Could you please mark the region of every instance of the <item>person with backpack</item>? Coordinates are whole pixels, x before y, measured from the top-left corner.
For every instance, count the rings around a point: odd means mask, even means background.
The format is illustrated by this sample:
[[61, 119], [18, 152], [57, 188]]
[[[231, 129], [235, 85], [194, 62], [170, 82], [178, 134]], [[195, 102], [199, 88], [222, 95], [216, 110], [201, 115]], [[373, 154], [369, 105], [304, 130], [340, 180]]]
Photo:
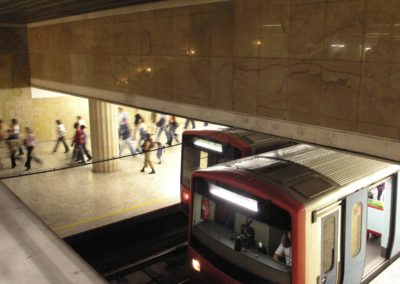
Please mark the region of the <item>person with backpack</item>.
[[153, 165], [151, 161], [151, 149], [155, 147], [154, 143], [151, 138], [150, 134], [146, 133], [146, 138], [142, 146], [142, 151], [143, 151], [145, 156], [143, 168], [142, 167], [141, 172], [145, 172], [145, 169], [148, 165], [152, 169], [150, 173], [148, 174], [154, 174], [155, 172]]
[[169, 119], [168, 124], [165, 131], [166, 131], [167, 139], [167, 145], [170, 146], [172, 145], [172, 140], [175, 139], [178, 144], [180, 142], [177, 136], [178, 136], [176, 132], [176, 131], [179, 126], [179, 125], [176, 120], [176, 117], [172, 115], [171, 115]]
[[119, 136], [122, 141], [123, 144], [120, 147], [119, 155], [122, 156], [122, 153], [125, 147], [125, 145], [128, 146], [133, 157], [136, 153], [136, 152], [134, 148], [131, 144], [130, 133], [131, 132], [129, 127], [127, 118], [122, 118], [122, 120], [119, 127]]

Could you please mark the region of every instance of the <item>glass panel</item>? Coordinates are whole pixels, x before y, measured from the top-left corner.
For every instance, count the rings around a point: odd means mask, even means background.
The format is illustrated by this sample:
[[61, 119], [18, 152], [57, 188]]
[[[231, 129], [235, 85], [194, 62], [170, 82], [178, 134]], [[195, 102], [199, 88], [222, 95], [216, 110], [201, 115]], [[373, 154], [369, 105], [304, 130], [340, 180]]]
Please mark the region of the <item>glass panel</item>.
[[[232, 262], [251, 273], [258, 273], [267, 267], [275, 269], [279, 268], [286, 273], [291, 265], [292, 254], [290, 229], [291, 225], [291, 219], [289, 213], [272, 203], [262, 200], [238, 190], [222, 184], [217, 184], [200, 179], [196, 179], [193, 206], [192, 235], [198, 241], [228, 262]], [[231, 194], [215, 194], [215, 188], [220, 189]], [[258, 210], [253, 209], [255, 203]], [[241, 265], [244, 259], [246, 264]], [[207, 206], [203, 205], [207, 200]], [[208, 214], [205, 214], [205, 207]]]
[[333, 216], [329, 216], [324, 220], [323, 229], [323, 237], [324, 235], [323, 244], [323, 268], [324, 274], [328, 272], [332, 269], [334, 265], [335, 245], [335, 217]]
[[202, 169], [207, 168], [208, 166], [208, 153], [203, 151], [200, 151], [200, 164], [199, 168]]
[[355, 204], [354, 203], [352, 210], [351, 231], [351, 256], [354, 257], [358, 255], [361, 249], [361, 238], [362, 216], [362, 204], [363, 203], [359, 202]]

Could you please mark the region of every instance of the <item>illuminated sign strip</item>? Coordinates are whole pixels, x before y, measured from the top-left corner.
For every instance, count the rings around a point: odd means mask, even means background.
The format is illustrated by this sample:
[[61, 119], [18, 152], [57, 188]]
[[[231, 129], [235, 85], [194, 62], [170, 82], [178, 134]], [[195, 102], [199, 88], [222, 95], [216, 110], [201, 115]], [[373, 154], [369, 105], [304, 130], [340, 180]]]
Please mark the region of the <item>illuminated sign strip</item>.
[[252, 199], [222, 188], [217, 186], [213, 184], [209, 184], [210, 192], [212, 194], [218, 197], [235, 204], [255, 212], [258, 212], [258, 204], [257, 200]]
[[222, 144], [217, 143], [210, 141], [202, 139], [195, 139], [194, 141], [194, 145], [207, 149], [221, 153], [223, 152], [223, 149]]

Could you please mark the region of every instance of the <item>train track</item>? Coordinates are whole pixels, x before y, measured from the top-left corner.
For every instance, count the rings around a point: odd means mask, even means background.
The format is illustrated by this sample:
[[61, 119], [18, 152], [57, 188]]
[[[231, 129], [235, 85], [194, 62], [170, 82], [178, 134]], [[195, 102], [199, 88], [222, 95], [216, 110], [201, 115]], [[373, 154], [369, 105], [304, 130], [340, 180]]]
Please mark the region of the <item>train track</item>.
[[172, 284], [189, 282], [187, 275], [188, 270], [186, 253], [187, 243], [187, 217], [178, 210], [166, 210], [113, 224], [64, 239], [71, 247], [110, 283], [133, 283], [137, 284], [146, 283], [157, 283]]

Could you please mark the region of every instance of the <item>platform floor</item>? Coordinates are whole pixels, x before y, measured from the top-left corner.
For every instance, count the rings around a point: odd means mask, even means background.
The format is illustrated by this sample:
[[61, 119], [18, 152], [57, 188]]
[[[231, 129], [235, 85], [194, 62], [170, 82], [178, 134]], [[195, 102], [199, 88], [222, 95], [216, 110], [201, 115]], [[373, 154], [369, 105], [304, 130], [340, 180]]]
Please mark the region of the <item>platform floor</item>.
[[[143, 165], [144, 155], [130, 156], [120, 159], [120, 171], [112, 173], [93, 173], [91, 164], [47, 173], [28, 175], [23, 170], [23, 163], [12, 169], [8, 165], [9, 161], [3, 162], [3, 168], [0, 173], [3, 177], [9, 175], [23, 175], [19, 177], [3, 179], [4, 183], [15, 193], [54, 231], [61, 237], [65, 237], [71, 235], [114, 222], [166, 207], [180, 202], [180, 187], [179, 183], [180, 163], [180, 156], [181, 146], [176, 145], [165, 149], [162, 165], [157, 163], [156, 152], [152, 153], [152, 160], [157, 174], [149, 175], [150, 170], [146, 169], [147, 173], [139, 172]], [[38, 156], [45, 162], [41, 165], [33, 164], [31, 173], [54, 168], [60, 168], [77, 164], [71, 161], [71, 152], [64, 154], [64, 149], [60, 148], [57, 153], [51, 153], [54, 143], [42, 143], [35, 150]], [[126, 148], [124, 154], [128, 155], [130, 151]], [[165, 142], [164, 136], [161, 142]]]

